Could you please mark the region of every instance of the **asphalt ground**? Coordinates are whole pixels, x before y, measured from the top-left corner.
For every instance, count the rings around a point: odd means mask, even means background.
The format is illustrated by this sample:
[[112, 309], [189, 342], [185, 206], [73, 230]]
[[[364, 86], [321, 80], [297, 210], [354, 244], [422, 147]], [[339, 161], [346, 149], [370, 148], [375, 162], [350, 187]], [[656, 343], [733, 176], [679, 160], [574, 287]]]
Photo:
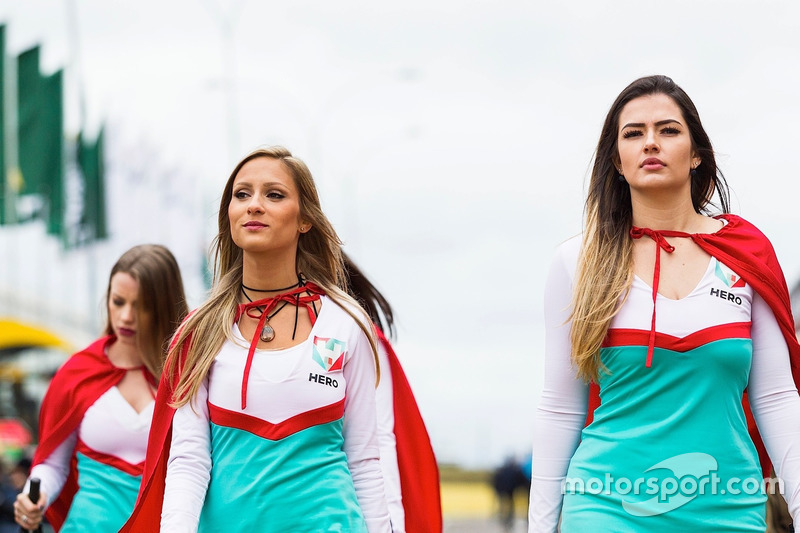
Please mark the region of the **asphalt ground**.
[[512, 529], [508, 530], [504, 529], [498, 519], [456, 518], [451, 518], [445, 517], [444, 522], [443, 533], [527, 533], [527, 524], [525, 520], [521, 519], [516, 520]]

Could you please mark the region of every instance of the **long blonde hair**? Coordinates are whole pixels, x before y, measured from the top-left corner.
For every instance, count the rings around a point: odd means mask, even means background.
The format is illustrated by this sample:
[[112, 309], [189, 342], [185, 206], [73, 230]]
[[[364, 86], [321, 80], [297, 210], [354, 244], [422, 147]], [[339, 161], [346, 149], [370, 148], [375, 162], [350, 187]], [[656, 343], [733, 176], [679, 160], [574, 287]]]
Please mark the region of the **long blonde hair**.
[[638, 97], [655, 94], [663, 94], [671, 98], [681, 110], [691, 136], [693, 148], [702, 161], [691, 178], [691, 196], [695, 212], [706, 213], [713, 196], [717, 193], [720, 208], [724, 213], [728, 212], [728, 188], [723, 175], [717, 167], [711, 142], [701, 123], [697, 109], [687, 94], [669, 77], [657, 75], [637, 79], [623, 90], [612, 105], [606, 117], [596, 151], [585, 208], [586, 216], [583, 240], [572, 298], [571, 333], [572, 358], [579, 377], [586, 381], [596, 381], [600, 370], [605, 370], [600, 359], [600, 349], [612, 320], [619, 310], [621, 297], [630, 287], [633, 277], [633, 245], [629, 234], [632, 224], [632, 206], [629, 186], [624, 180], [620, 180], [616, 165], [619, 161], [617, 142], [620, 114], [627, 103]]
[[[332, 225], [322, 211], [314, 181], [305, 163], [295, 157], [285, 148], [278, 146], [255, 150], [237, 164], [226, 183], [220, 203], [218, 218], [218, 233], [214, 240], [214, 278], [210, 298], [189, 316], [176, 335], [169, 353], [165, 371], [171, 383], [177, 375], [178, 381], [170, 404], [177, 408], [187, 403], [194, 397], [226, 339], [232, 339], [232, 326], [237, 308], [243, 272], [243, 251], [232, 241], [228, 207], [232, 198], [233, 183], [241, 168], [251, 160], [263, 157], [275, 159], [284, 164], [299, 192], [300, 219], [311, 223], [311, 229], [299, 236], [296, 264], [297, 271], [322, 288], [331, 299], [353, 318], [370, 341], [379, 375], [376, 342], [367, 315], [347, 292], [347, 278], [341, 251], [341, 242]], [[182, 366], [180, 354], [185, 348], [188, 352]]]

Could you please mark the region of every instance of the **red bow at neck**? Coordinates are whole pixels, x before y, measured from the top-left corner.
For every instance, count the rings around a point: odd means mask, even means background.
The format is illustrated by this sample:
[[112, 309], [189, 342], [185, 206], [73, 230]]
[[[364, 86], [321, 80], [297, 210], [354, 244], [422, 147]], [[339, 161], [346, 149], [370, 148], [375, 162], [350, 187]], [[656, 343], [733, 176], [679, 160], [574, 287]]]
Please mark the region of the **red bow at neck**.
[[656, 305], [660, 276], [660, 257], [662, 249], [668, 253], [674, 252], [675, 248], [667, 241], [665, 237], [678, 237], [691, 238], [691, 234], [685, 232], [666, 230], [655, 230], [633, 226], [630, 231], [631, 238], [635, 239], [639, 239], [646, 236], [652, 239], [656, 244], [656, 249], [654, 273], [652, 287], [653, 308], [646, 363], [646, 367], [651, 367], [655, 343], [656, 331]]
[[305, 306], [312, 324], [316, 322], [316, 311], [311, 303], [320, 300], [320, 296], [325, 294], [322, 288], [311, 282], [305, 282], [305, 284], [285, 293], [272, 297], [239, 304], [235, 316], [234, 322], [238, 322], [244, 314], [259, 321], [251, 341], [242, 379], [241, 404], [242, 411], [246, 408], [247, 386], [253, 358], [259, 339], [260, 333], [264, 327], [271, 311], [282, 301], [290, 303], [298, 307]]

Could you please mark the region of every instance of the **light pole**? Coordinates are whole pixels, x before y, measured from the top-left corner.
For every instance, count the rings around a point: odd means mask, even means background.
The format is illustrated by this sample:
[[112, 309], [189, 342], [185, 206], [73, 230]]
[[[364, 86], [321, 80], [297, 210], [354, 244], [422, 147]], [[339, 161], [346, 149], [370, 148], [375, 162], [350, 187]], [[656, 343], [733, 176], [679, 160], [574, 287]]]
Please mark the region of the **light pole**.
[[238, 86], [237, 79], [238, 75], [236, 50], [234, 32], [244, 5], [244, 0], [232, 3], [232, 7], [226, 12], [216, 3], [211, 0], [207, 0], [206, 4], [211, 12], [213, 20], [217, 23], [221, 38], [221, 44], [223, 75], [223, 87], [226, 97], [228, 160], [230, 166], [237, 160], [240, 148], [239, 127], [239, 115], [237, 90]]

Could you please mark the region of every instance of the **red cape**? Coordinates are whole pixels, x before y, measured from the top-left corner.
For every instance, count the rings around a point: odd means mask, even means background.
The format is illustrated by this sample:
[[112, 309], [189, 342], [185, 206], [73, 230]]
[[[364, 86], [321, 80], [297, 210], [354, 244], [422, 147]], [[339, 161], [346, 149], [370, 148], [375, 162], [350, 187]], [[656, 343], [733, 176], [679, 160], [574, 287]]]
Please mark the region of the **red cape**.
[[405, 512], [405, 528], [407, 533], [440, 533], [443, 527], [440, 496], [439, 471], [429, 437], [418, 407], [405, 374], [391, 345], [382, 332], [376, 328], [378, 339], [388, 354], [392, 379], [396, 447], [403, 505]]
[[[800, 391], [800, 347], [795, 332], [788, 287], [771, 243], [763, 233], [750, 223], [740, 217], [730, 214], [718, 216], [728, 222], [722, 229], [712, 234], [691, 234], [693, 241], [705, 251], [732, 269], [753, 287], [754, 291], [770, 306], [779, 324], [788, 347], [793, 380]], [[755, 423], [745, 391], [743, 405], [751, 437], [756, 447], [764, 476], [770, 476], [771, 463]], [[600, 405], [599, 387], [593, 382], [590, 388], [589, 409], [586, 424], [592, 422], [594, 409]]]
[[[118, 368], [112, 365], [105, 354], [105, 348], [116, 340], [113, 336], [106, 336], [96, 341], [83, 350], [71, 356], [56, 373], [48, 388], [41, 407], [39, 422], [39, 436], [40, 440], [33, 459], [34, 466], [43, 462], [71, 433], [77, 429], [86, 411], [99, 397], [116, 384], [125, 376], [126, 370]], [[75, 455], [73, 451], [68, 478], [57, 499], [50, 505], [45, 514], [52, 527], [58, 531], [63, 524], [78, 486]]]
[[[378, 332], [378, 338], [386, 349], [391, 367], [394, 402], [395, 432], [403, 502], [406, 513], [406, 533], [441, 533], [442, 525], [438, 469], [429, 438], [406, 377], [392, 348], [382, 333]], [[172, 421], [175, 410], [167, 405], [177, 382], [169, 383], [163, 375], [159, 385], [149, 439], [142, 484], [135, 509], [120, 533], [145, 531], [160, 532], [160, 520], [163, 503], [166, 473], [171, 441]], [[181, 358], [185, 357], [189, 342], [185, 342]]]

